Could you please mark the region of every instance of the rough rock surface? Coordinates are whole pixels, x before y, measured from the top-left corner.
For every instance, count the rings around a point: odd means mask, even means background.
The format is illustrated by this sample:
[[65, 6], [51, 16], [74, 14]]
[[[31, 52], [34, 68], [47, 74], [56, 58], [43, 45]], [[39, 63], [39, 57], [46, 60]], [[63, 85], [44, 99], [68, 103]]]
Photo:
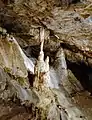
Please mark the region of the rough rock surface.
[[[37, 114], [36, 119], [43, 118], [41, 119], [46, 119], [46, 116], [49, 110], [48, 119], [54, 119], [53, 117], [55, 114], [55, 118], [64, 119], [75, 119], [73, 120], [80, 119], [85, 119], [83, 114], [80, 115], [81, 111], [73, 104], [70, 98], [66, 94], [66, 90], [70, 93], [75, 92], [82, 90], [82, 86], [77, 81], [72, 74], [70, 76], [70, 71], [67, 72], [67, 67], [63, 67], [66, 65], [65, 60], [65, 56], [69, 61], [78, 63], [83, 62], [88, 65], [92, 66], [92, 62], [91, 51], [92, 45], [91, 41], [92, 21], [91, 15], [92, 15], [91, 7], [92, 5], [90, 1], [82, 3], [78, 3], [70, 6], [64, 7], [61, 5], [71, 3], [71, 1], [65, 0], [61, 2], [58, 0], [58, 2], [55, 0], [21, 0], [19, 1], [1, 1], [0, 8], [0, 26], [6, 29], [0, 28], [0, 34], [4, 35], [1, 37], [0, 48], [0, 75], [1, 79], [0, 83], [1, 89], [1, 98], [5, 99], [17, 94], [17, 98], [20, 99], [22, 104], [35, 104], [39, 109], [32, 107]], [[55, 81], [55, 84], [52, 80], [53, 87], [57, 84], [57, 86], [61, 86], [61, 81], [63, 81], [62, 84], [63, 87], [67, 89], [64, 90], [51, 89], [45, 89], [41, 93], [31, 86], [31, 89], [27, 77], [28, 75], [27, 71], [30, 71], [31, 77], [34, 72], [34, 65], [28, 57], [36, 57], [31, 59], [35, 62], [39, 53], [39, 48], [40, 42], [39, 40], [40, 36], [39, 32], [41, 27], [45, 27], [45, 44], [44, 49], [45, 55], [51, 56], [50, 65], [51, 65], [50, 72], [53, 73], [50, 77], [50, 79], [53, 78], [53, 74], [57, 79], [57, 75], [60, 81]], [[15, 42], [8, 35], [6, 38], [6, 33], [5, 29], [16, 38], [21, 47], [22, 47], [27, 55], [27, 57], [23, 52], [17, 43]], [[57, 50], [61, 47], [63, 47], [65, 55], [64, 57], [61, 56], [63, 60], [63, 64], [61, 59], [57, 55]], [[75, 83], [71, 84], [72, 81], [67, 79], [68, 75], [74, 79], [75, 79]], [[67, 84], [69, 83], [71, 87], [72, 85], [72, 90]], [[50, 108], [45, 110], [42, 108], [48, 108], [49, 105]], [[74, 85], [77, 86], [74, 90]], [[62, 77], [60, 73], [60, 72], [62, 72]], [[15, 91], [12, 93], [11, 95], [11, 91]], [[59, 105], [55, 104], [59, 102]], [[78, 119], [76, 116], [78, 113]], [[5, 77], [1, 75], [5, 75]], [[75, 109], [75, 111], [72, 110]]]
[[[70, 8], [65, 10], [66, 9], [61, 9], [61, 7], [57, 7], [57, 3], [60, 5], [58, 6], [63, 5], [59, 3], [61, 2], [56, 2], [55, 4], [55, 0], [52, 1], [48, 0], [43, 1], [41, 0], [30, 1], [20, 0], [20, 2], [18, 2], [18, 1], [11, 4], [5, 4], [5, 7], [2, 7], [0, 10], [0, 25], [5, 28], [6, 28], [8, 32], [14, 34], [17, 38], [18, 41], [22, 46], [37, 45], [39, 44], [39, 27], [43, 26], [45, 27], [47, 32], [45, 36], [46, 42], [47, 40], [46, 44], [53, 44], [49, 41], [54, 41], [54, 43], [52, 46], [57, 44], [55, 43], [62, 43], [62, 41], [65, 45], [63, 46], [70, 51], [69, 52], [67, 51], [65, 52], [67, 57], [67, 59], [72, 58], [72, 61], [76, 61], [77, 62], [83, 60], [87, 65], [91, 65], [92, 64], [91, 55], [92, 50], [91, 52], [92, 45], [91, 40], [92, 23], [91, 14], [92, 16], [90, 1], [81, 3], [76, 6], [70, 6]], [[75, 57], [77, 58], [73, 57], [72, 56], [73, 53]], [[78, 55], [76, 57], [76, 51]], [[89, 5], [89, 6], [86, 5], [90, 4]], [[69, 0], [65, 0], [67, 1]]]

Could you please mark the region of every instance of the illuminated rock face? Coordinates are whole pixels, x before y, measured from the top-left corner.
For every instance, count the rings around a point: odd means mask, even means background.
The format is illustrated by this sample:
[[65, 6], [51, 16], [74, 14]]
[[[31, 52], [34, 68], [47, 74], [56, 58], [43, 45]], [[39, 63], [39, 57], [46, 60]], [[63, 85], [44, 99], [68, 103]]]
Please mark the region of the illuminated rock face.
[[[19, 45], [14, 37], [7, 34], [3, 28], [3, 30], [0, 37], [0, 85], [1, 87], [0, 92], [1, 90], [0, 98], [5, 99], [7, 99], [11, 97], [16, 93], [18, 98], [22, 101], [28, 100], [30, 99], [29, 95], [30, 97], [30, 89], [28, 92], [29, 86], [28, 77], [27, 79], [28, 74], [27, 71], [31, 71], [29, 72], [34, 73], [34, 65], [32, 61], [26, 56]], [[6, 89], [8, 90], [5, 90], [7, 85], [8, 86], [10, 86]]]
[[33, 73], [34, 73], [34, 65], [30, 59], [26, 57], [26, 56], [23, 52], [21, 48], [18, 44], [14, 37], [7, 36], [6, 38], [1, 38], [0, 41], [1, 39], [0, 46], [0, 64], [2, 68], [6, 67], [6, 68], [10, 69], [11, 73], [12, 74], [18, 76], [27, 77], [27, 70], [28, 70]]

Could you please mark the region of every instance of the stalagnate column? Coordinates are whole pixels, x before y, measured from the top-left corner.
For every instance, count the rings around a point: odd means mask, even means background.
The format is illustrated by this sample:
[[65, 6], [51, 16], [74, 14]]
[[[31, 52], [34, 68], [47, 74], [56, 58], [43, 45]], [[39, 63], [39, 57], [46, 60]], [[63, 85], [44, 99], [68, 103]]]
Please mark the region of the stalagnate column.
[[50, 79], [49, 76], [49, 59], [48, 55], [45, 61], [44, 60], [44, 54], [43, 50], [44, 38], [44, 28], [40, 28], [40, 53], [38, 58], [37, 63], [35, 67], [35, 75], [36, 75], [34, 83], [34, 87], [35, 87], [39, 90], [43, 90], [41, 89], [45, 87], [44, 86], [46, 87], [48, 84], [48, 80]]

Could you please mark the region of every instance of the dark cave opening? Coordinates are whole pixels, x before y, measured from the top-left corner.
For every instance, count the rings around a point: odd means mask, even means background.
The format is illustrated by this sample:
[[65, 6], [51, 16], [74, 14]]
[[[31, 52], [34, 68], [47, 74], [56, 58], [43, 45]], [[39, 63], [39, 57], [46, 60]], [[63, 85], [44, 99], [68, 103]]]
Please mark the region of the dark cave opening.
[[70, 69], [78, 80], [79, 80], [84, 89], [85, 90], [90, 91], [88, 92], [92, 93], [92, 67], [85, 65], [85, 63], [78, 63], [80, 64], [69, 62], [71, 61], [65, 60], [67, 61], [67, 65], [68, 69]]

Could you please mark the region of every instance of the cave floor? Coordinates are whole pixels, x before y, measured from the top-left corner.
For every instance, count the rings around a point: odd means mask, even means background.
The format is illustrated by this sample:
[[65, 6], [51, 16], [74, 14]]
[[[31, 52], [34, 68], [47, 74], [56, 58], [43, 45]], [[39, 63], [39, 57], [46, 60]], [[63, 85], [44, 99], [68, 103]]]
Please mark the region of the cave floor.
[[[8, 102], [7, 103], [1, 100], [0, 101], [0, 120], [33, 120], [33, 119], [30, 108], [27, 108], [23, 106], [20, 106], [19, 103], [15, 103], [10, 101]], [[85, 115], [86, 116], [88, 117], [88, 120], [92, 120], [92, 98], [87, 91], [86, 91], [79, 93], [75, 94], [72, 98], [75, 104], [78, 105]]]
[[88, 119], [88, 120], [92, 120], [92, 96], [89, 95], [89, 92], [85, 91], [84, 92], [78, 93], [74, 95], [73, 99], [76, 104], [79, 105], [80, 109], [82, 109], [82, 110], [86, 117], [87, 115]]
[[7, 103], [1, 100], [0, 101], [0, 120], [33, 120], [31, 119], [32, 115], [30, 110], [29, 112], [29, 107], [28, 109], [23, 106], [20, 106], [19, 104], [11, 102], [12, 101], [7, 102]]

